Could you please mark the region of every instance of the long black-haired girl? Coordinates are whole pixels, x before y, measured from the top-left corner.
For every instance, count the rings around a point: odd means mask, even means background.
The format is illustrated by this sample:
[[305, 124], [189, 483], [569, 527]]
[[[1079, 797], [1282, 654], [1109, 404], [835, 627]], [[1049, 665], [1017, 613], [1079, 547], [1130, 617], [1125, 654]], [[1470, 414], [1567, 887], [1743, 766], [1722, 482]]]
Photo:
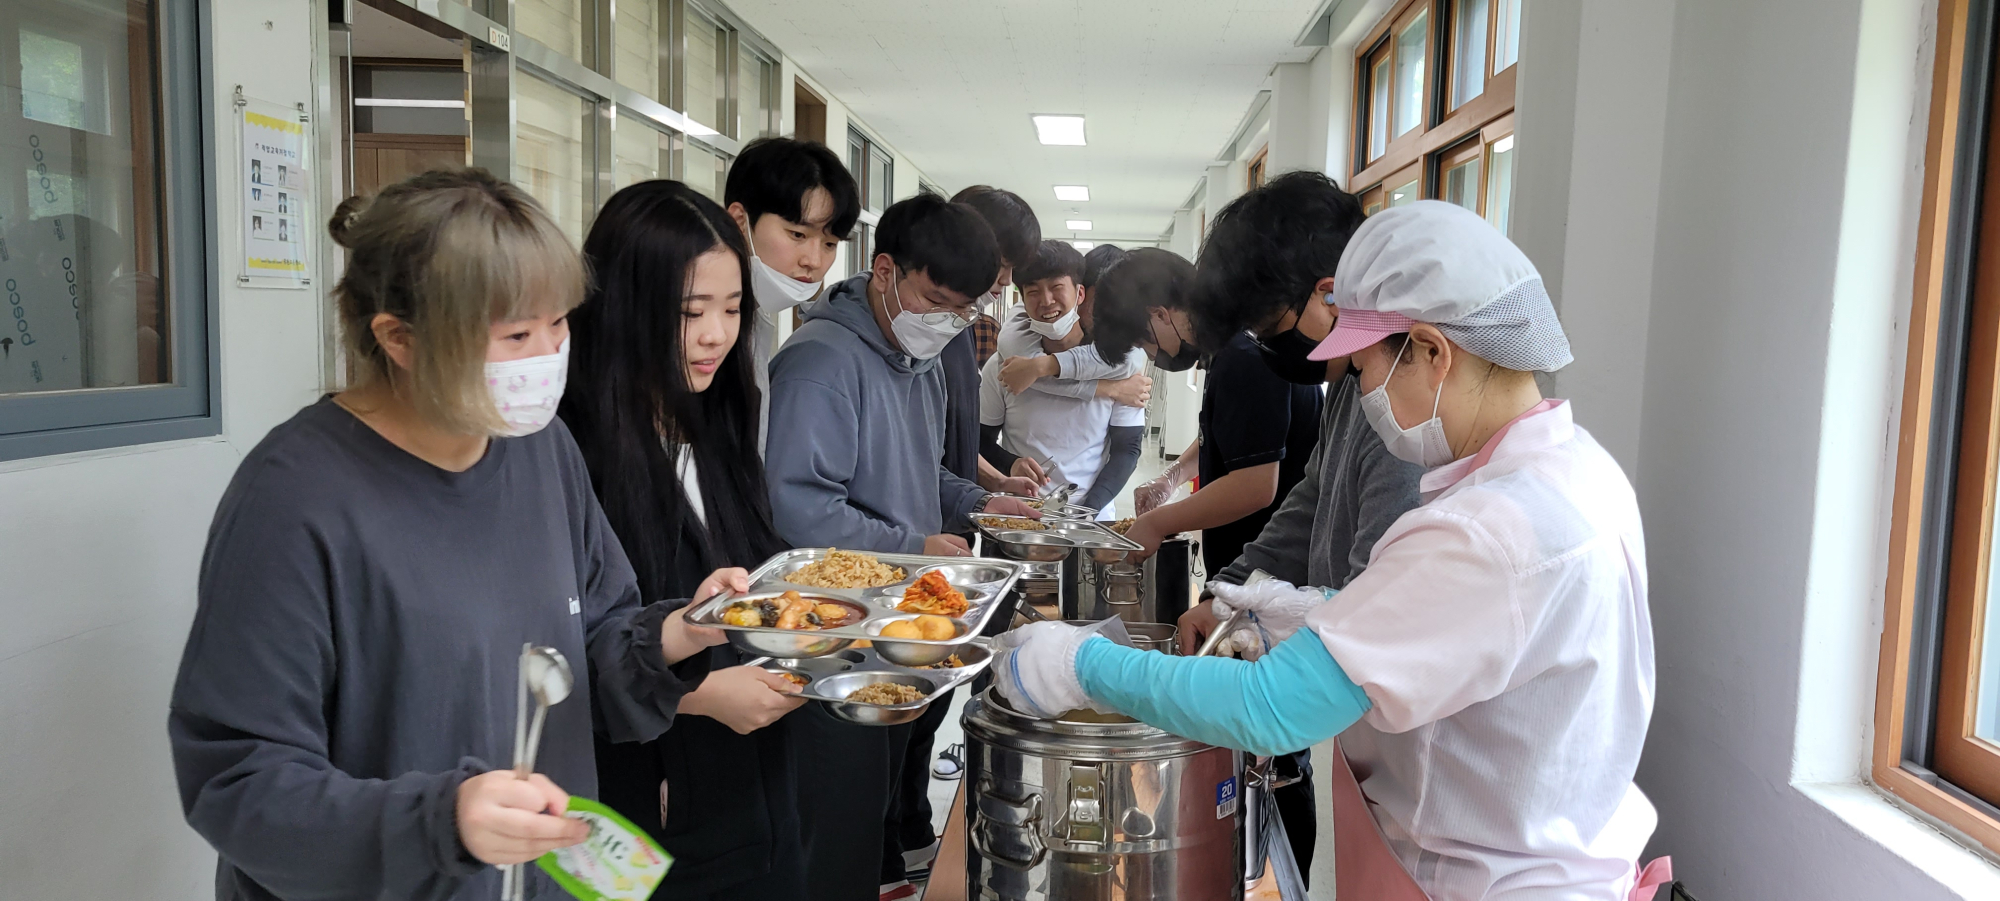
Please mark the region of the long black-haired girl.
[[[620, 190], [602, 208], [583, 246], [594, 281], [586, 301], [572, 316], [570, 385], [559, 412], [575, 435], [607, 517], [629, 553], [645, 598], [685, 597], [720, 560], [748, 568], [782, 548], [771, 523], [758, 442], [759, 396], [748, 346], [755, 310], [743, 232], [716, 203], [677, 181], [647, 181]], [[794, 687], [721, 646], [712, 650], [711, 674], [680, 703], [683, 717], [663, 739], [646, 744], [599, 744], [597, 760], [603, 800], [648, 829], [677, 860], [655, 898], [796, 899], [807, 895], [799, 859], [795, 781], [781, 718], [800, 704]]]

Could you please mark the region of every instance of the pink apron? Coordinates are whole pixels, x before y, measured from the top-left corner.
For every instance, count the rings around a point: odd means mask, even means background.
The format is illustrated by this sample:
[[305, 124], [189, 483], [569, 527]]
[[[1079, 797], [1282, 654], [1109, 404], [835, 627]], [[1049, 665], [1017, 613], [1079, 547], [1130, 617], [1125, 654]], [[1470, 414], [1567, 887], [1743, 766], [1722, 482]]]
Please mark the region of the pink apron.
[[[1388, 847], [1350, 764], [1336, 742], [1333, 750], [1339, 761], [1326, 784], [1331, 798], [1335, 860], [1336, 897], [1344, 901], [1430, 901]], [[1672, 881], [1671, 858], [1662, 857], [1649, 862], [1639, 873], [1627, 901], [1651, 901], [1658, 887]]]

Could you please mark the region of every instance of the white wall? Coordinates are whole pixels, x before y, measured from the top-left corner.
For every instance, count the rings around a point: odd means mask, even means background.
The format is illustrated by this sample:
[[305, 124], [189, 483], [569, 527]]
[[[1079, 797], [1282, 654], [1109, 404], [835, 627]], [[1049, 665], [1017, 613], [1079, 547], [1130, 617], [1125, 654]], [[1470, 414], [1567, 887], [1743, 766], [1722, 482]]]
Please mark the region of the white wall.
[[2000, 872], [1887, 801], [1865, 782], [1885, 553], [1883, 531], [1910, 272], [1935, 9], [1918, 0], [1676, 0], [1548, 0], [1532, 5], [1524, 26], [1517, 223], [1522, 244], [1557, 281], [1578, 361], [1557, 383], [1634, 476], [1646, 523], [1659, 678], [1657, 705], [1639, 781], [1662, 813], [1651, 854], [1673, 854], [1679, 876], [1702, 900], [2000, 898]]
[[[238, 461], [266, 430], [314, 399], [320, 363], [319, 293], [240, 290], [227, 263], [219, 275], [224, 435], [220, 437], [0, 465], [0, 545], [9, 549], [5, 588], [0, 590], [0, 787], [0, 863], [4, 898], [102, 897], [194, 899], [213, 894], [213, 853], [182, 821], [165, 735], [166, 705], [194, 604], [196, 572], [211, 514]], [[251, 96], [288, 103], [311, 100], [311, 4], [212, 0], [213, 45], [229, 49], [216, 57], [209, 95], [219, 116], [218, 207], [236, 207], [233, 131], [226, 125], [232, 86], [242, 83]], [[219, 246], [237, 247], [235, 224], [226, 214], [220, 223]]]

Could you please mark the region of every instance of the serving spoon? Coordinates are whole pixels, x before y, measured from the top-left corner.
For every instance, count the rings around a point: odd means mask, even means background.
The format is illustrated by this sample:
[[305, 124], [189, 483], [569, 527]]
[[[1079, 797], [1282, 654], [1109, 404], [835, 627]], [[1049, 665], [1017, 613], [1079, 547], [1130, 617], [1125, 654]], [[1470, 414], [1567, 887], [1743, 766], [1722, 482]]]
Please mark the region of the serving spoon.
[[[514, 774], [524, 781], [533, 773], [547, 712], [550, 707], [567, 699], [574, 687], [574, 674], [565, 657], [555, 648], [530, 644], [523, 645], [519, 665], [514, 756]], [[521, 901], [525, 900], [525, 879], [519, 863], [503, 870], [503, 897]], [[535, 703], [531, 717], [527, 707], [531, 695]]]

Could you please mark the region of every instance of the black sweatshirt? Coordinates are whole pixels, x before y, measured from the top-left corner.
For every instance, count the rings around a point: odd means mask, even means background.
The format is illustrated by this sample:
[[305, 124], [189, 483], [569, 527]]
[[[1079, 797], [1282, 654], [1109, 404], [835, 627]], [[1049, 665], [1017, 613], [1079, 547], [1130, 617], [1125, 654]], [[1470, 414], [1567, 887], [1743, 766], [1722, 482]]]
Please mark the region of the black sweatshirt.
[[[553, 646], [569, 660], [577, 677], [573, 695], [548, 713], [537, 769], [571, 794], [596, 796], [592, 729], [616, 742], [652, 739], [668, 729], [679, 697], [692, 688], [667, 669], [660, 647], [660, 625], [675, 604], [644, 606], [625, 555], [604, 521], [575, 445], [560, 421], [528, 437], [494, 439], [483, 459], [462, 474], [443, 471], [397, 448], [330, 400], [322, 400], [273, 430], [243, 461], [216, 511], [200, 573], [198, 607], [172, 697], [168, 731], [188, 822], [219, 851], [218, 899], [492, 899], [500, 892], [500, 872], [471, 858], [456, 835], [456, 789], [467, 776], [511, 764], [518, 657], [524, 642]], [[529, 895], [553, 900], [567, 895], [530, 865]], [[678, 670], [690, 680], [706, 669], [703, 654]]]

